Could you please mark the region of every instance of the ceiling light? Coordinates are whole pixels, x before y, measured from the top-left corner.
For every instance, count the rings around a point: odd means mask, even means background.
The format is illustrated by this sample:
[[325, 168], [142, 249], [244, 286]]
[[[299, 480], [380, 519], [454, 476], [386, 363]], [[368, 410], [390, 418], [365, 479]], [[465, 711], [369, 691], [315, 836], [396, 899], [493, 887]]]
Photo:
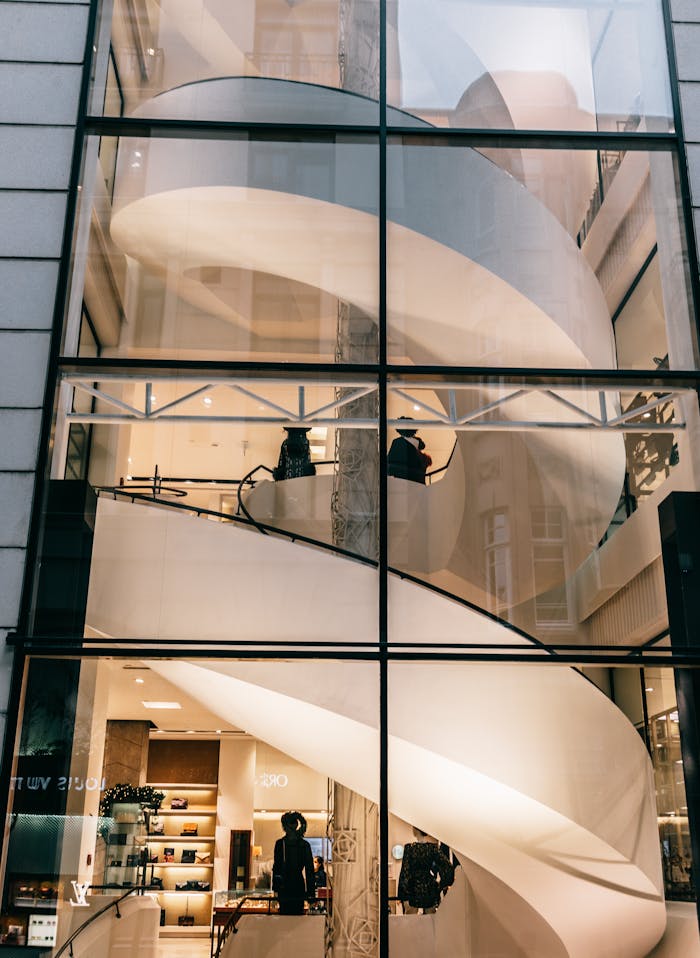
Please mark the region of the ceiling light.
[[645, 692], [653, 692], [654, 690], [654, 688], [652, 687], [646, 687], [645, 690]]
[[144, 684], [145, 680], [142, 678], [136, 678], [135, 681], [136, 684]]
[[187, 730], [186, 734], [195, 734], [194, 730]]
[[416, 411], [420, 411], [421, 408], [420, 405], [416, 404], [413, 405], [413, 410]]
[[179, 702], [169, 701], [142, 701], [142, 705], [146, 708], [151, 709], [159, 709], [163, 710], [170, 709], [181, 709], [182, 707]]
[[222, 734], [222, 729], [217, 729], [216, 732], [218, 734]]
[[647, 419], [651, 418], [651, 414], [650, 412], [645, 412], [643, 415], [644, 420], [645, 419]]
[[680, 759], [675, 761], [675, 764], [682, 764], [682, 759]]
[[203, 403], [207, 406], [211, 405], [213, 401], [210, 396], [205, 396], [203, 399]]

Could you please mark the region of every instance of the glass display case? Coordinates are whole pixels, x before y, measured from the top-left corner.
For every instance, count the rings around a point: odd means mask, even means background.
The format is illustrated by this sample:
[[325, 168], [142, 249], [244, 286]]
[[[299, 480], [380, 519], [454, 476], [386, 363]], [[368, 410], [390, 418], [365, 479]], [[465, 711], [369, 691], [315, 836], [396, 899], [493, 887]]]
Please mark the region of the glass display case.
[[138, 803], [116, 803], [112, 806], [111, 817], [104, 819], [106, 850], [103, 885], [111, 887], [121, 887], [126, 888], [146, 883], [146, 871], [148, 860], [148, 850], [146, 842], [147, 826], [147, 813]]

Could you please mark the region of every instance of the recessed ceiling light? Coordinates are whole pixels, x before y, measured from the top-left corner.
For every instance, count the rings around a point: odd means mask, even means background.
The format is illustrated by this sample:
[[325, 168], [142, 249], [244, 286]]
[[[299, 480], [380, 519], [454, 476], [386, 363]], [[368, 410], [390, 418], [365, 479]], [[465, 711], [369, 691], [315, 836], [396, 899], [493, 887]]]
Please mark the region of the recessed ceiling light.
[[136, 678], [135, 681], [136, 684], [144, 684], [145, 680], [142, 678]]
[[416, 411], [420, 411], [421, 407], [417, 404], [414, 404], [413, 406], [413, 410]]
[[142, 701], [142, 705], [146, 708], [151, 709], [159, 709], [163, 710], [168, 709], [181, 709], [182, 707], [180, 703], [172, 701]]
[[213, 401], [210, 396], [205, 396], [203, 399], [203, 403], [207, 406], [211, 405]]
[[653, 692], [654, 690], [654, 688], [652, 687], [646, 687], [645, 690], [645, 692]]
[[222, 730], [221, 729], [217, 729], [216, 732], [218, 734], [222, 734]]
[[195, 734], [194, 730], [187, 730], [186, 734]]

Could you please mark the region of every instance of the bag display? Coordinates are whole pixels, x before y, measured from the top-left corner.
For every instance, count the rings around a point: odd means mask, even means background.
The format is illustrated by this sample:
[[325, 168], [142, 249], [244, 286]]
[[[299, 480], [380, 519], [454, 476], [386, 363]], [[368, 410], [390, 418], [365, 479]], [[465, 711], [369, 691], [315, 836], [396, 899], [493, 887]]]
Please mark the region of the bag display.
[[181, 833], [181, 836], [197, 836], [198, 832], [198, 824], [189, 822], [190, 823], [184, 823]]
[[108, 837], [108, 845], [126, 845], [128, 836], [126, 833], [110, 833]]
[[174, 853], [175, 849], [166, 847], [164, 850], [164, 863], [170, 863], [174, 862]]
[[211, 860], [210, 853], [206, 852], [198, 853], [200, 852], [195, 852], [195, 864], [209, 864]]
[[186, 881], [175, 882], [175, 891], [184, 891], [201, 892], [210, 891], [211, 887], [210, 882], [206, 881], [190, 880]]
[[157, 816], [151, 816], [149, 823], [149, 834], [154, 835], [164, 835], [164, 823], [162, 819]]
[[194, 916], [185, 914], [178, 916], [178, 926], [194, 926]]
[[188, 799], [184, 797], [173, 797], [171, 801], [171, 810], [186, 810], [188, 807]]
[[194, 864], [196, 856], [196, 850], [192, 849], [183, 849], [181, 856], [181, 864]]

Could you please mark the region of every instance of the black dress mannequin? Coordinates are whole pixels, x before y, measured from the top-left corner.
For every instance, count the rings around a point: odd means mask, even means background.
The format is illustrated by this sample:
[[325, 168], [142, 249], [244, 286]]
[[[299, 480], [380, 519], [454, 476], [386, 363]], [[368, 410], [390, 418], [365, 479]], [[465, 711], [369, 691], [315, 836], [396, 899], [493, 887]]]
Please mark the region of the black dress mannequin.
[[273, 877], [272, 887], [277, 894], [279, 904], [279, 913], [283, 915], [302, 915], [304, 911], [304, 900], [315, 898], [315, 888], [313, 856], [310, 844], [303, 837], [306, 831], [307, 824], [303, 815], [295, 810], [282, 814], [281, 823], [286, 835], [276, 841], [274, 852]]

